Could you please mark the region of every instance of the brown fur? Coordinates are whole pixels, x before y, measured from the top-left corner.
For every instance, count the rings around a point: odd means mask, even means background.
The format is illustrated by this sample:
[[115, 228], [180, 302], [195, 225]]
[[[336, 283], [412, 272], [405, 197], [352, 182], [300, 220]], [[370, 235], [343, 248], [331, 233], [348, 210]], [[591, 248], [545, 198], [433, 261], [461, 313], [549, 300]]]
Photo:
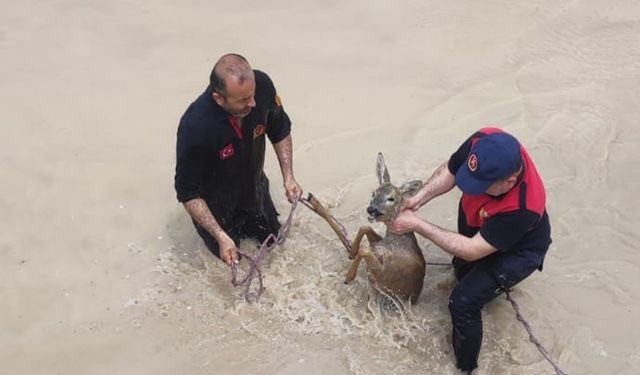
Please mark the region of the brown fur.
[[[327, 221], [349, 252], [350, 258], [354, 259], [349, 269], [345, 283], [350, 282], [355, 278], [359, 264], [364, 258], [366, 265], [370, 282], [378, 290], [404, 301], [410, 300], [415, 304], [422, 290], [425, 271], [425, 260], [413, 232], [402, 235], [396, 235], [387, 231], [384, 237], [379, 236], [370, 226], [361, 226], [351, 247], [348, 247], [348, 242], [338, 225], [324, 206], [313, 196], [309, 194], [309, 201], [317, 213]], [[380, 185], [374, 192], [368, 209], [370, 221], [390, 222], [398, 213], [403, 197], [414, 194], [422, 185], [420, 181], [411, 181], [398, 188], [391, 184], [389, 176], [382, 154], [378, 154], [377, 171]], [[364, 236], [368, 238], [369, 246], [361, 248], [361, 243]]]

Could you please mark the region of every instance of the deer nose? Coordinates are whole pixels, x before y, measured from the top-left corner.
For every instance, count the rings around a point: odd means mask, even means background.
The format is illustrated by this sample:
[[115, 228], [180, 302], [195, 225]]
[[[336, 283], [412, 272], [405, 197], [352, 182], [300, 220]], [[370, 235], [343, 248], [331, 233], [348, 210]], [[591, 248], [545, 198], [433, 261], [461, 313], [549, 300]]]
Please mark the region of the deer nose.
[[369, 206], [367, 209], [367, 213], [370, 215], [374, 215], [379, 212], [378, 211], [378, 210], [372, 206]]

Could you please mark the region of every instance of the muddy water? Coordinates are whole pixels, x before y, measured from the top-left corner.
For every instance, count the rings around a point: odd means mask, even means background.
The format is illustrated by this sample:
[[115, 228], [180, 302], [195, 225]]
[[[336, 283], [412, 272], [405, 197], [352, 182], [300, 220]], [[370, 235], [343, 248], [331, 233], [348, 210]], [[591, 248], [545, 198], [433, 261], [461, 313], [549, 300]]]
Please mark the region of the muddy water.
[[[175, 132], [180, 114], [203, 88], [214, 60], [227, 51], [239, 52], [272, 76], [294, 124], [295, 168], [299, 183], [322, 199], [352, 235], [366, 222], [366, 205], [376, 182], [374, 174], [376, 152], [383, 151], [394, 183], [428, 176], [473, 131], [486, 124], [500, 124], [528, 147], [546, 183], [554, 240], [543, 270], [523, 282], [513, 293], [542, 343], [568, 374], [635, 374], [640, 372], [640, 280], [637, 233], [639, 173], [634, 163], [640, 140], [637, 122], [640, 117], [640, 6], [632, 1], [486, 1], [472, 4], [413, 1], [400, 4], [389, 2], [216, 2], [90, 3], [62, 0], [43, 3], [29, 1], [4, 5], [0, 17], [0, 143], [1, 188], [0, 281], [0, 374], [410, 374], [417, 373], [455, 374], [447, 307], [451, 270], [440, 266], [428, 267], [420, 301], [400, 315], [382, 312], [371, 300], [363, 268], [351, 285], [342, 283], [349, 263], [341, 245], [324, 221], [304, 207], [297, 209], [288, 241], [269, 255], [263, 268], [266, 289], [259, 303], [247, 305], [240, 289], [231, 288], [229, 270], [205, 250], [172, 192]], [[550, 374], [554, 372], [537, 352], [504, 297], [485, 307], [479, 374]], [[420, 214], [442, 227], [455, 229], [457, 191], [425, 206]], [[274, 200], [284, 218], [289, 212], [273, 152], [268, 150], [266, 170], [272, 182]], [[428, 262], [447, 262], [448, 255], [427, 241], [419, 240]]]

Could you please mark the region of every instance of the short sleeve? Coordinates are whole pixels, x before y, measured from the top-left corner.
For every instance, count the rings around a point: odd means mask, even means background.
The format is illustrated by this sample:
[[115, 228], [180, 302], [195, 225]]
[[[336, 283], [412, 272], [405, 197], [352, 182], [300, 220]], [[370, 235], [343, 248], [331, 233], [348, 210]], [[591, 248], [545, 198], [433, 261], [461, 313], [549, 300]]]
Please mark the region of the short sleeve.
[[276, 94], [272, 107], [269, 110], [268, 123], [269, 125], [267, 135], [272, 143], [277, 143], [281, 141], [289, 135], [291, 130], [291, 122], [281, 103], [279, 96]]
[[277, 143], [281, 141], [289, 135], [291, 130], [291, 121], [285, 110], [281, 100], [272, 81], [266, 73], [259, 71], [255, 71], [258, 84], [265, 85], [264, 89], [266, 93], [263, 99], [267, 101], [266, 105], [268, 113], [267, 118], [267, 127], [266, 132], [269, 139], [272, 143]]
[[178, 201], [185, 202], [201, 196], [201, 192], [204, 185], [205, 176], [204, 172], [205, 168], [205, 156], [204, 147], [201, 143], [202, 138], [193, 133], [193, 129], [189, 128], [186, 124], [181, 124], [178, 129], [176, 149], [176, 166], [174, 183]]

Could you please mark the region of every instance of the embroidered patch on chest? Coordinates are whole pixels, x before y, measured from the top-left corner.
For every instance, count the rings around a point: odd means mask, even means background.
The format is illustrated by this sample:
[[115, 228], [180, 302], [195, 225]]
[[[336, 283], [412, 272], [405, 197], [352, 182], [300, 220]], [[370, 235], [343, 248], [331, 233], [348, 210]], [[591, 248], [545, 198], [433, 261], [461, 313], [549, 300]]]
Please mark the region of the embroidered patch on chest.
[[256, 126], [253, 131], [253, 139], [255, 139], [261, 136], [266, 133], [266, 129], [265, 125], [260, 124]]
[[235, 154], [235, 149], [233, 144], [228, 144], [228, 145], [223, 148], [223, 149], [219, 151], [219, 156], [221, 160], [224, 160], [229, 158]]

